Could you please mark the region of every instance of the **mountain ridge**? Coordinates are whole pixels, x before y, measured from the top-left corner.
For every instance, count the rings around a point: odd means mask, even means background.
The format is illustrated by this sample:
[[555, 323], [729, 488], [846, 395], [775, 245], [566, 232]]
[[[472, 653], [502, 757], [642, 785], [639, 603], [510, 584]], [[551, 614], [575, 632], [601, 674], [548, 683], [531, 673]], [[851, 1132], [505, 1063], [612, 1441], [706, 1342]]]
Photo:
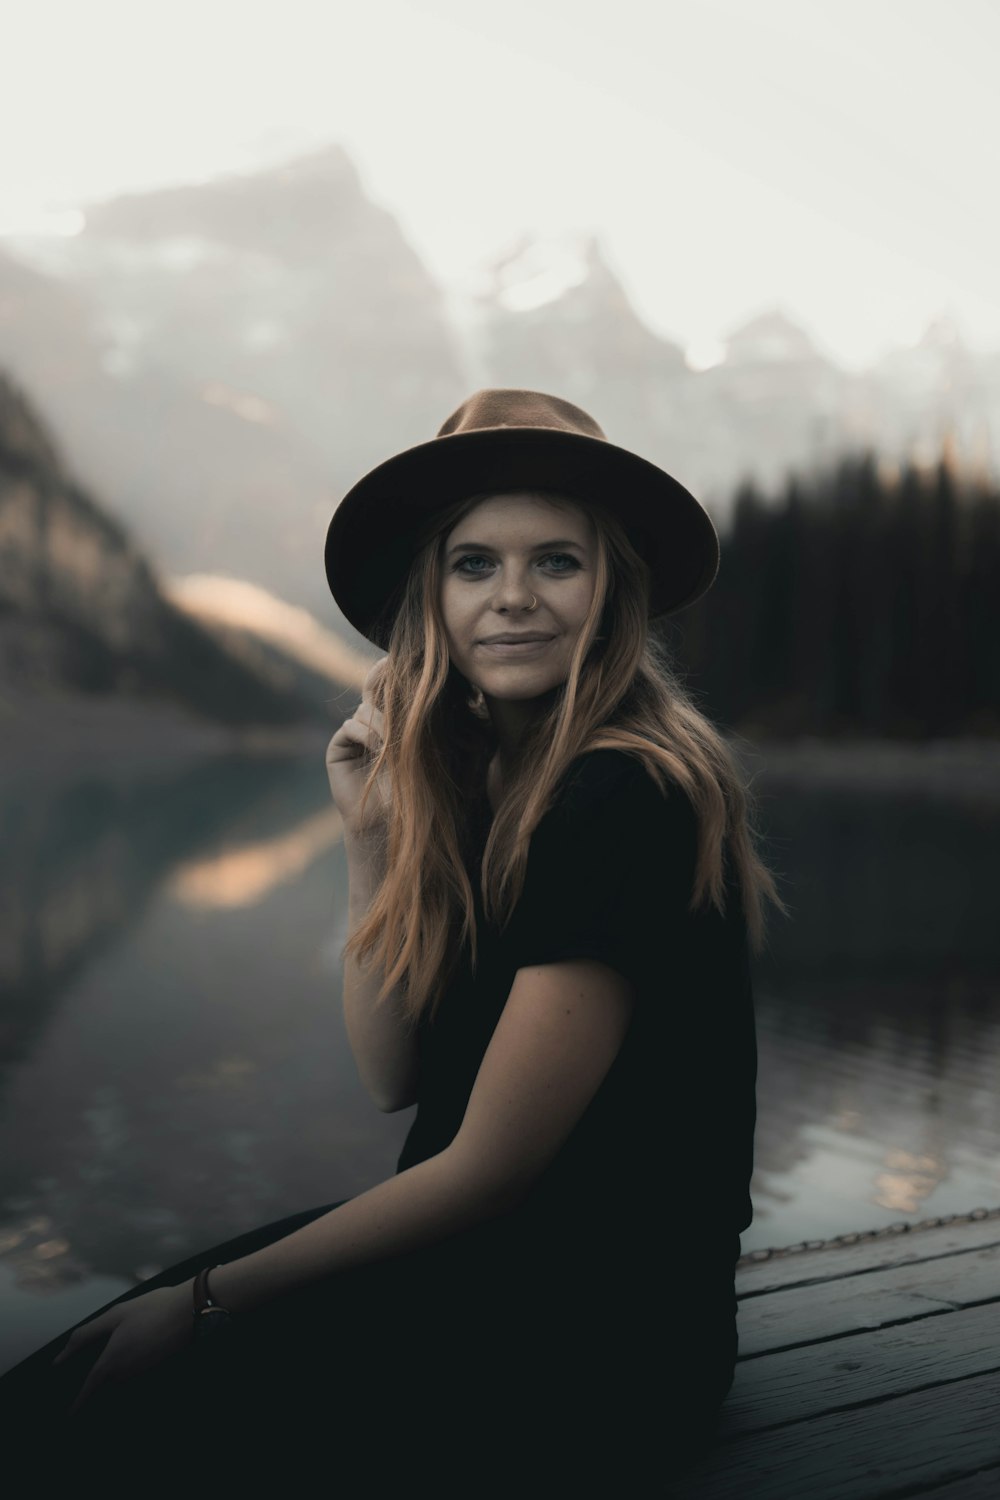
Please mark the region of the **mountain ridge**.
[[6, 727], [5, 753], [10, 753], [14, 727], [30, 720], [40, 702], [69, 704], [73, 699], [125, 698], [148, 706], [171, 707], [188, 718], [238, 733], [319, 726], [329, 720], [328, 700], [318, 690], [347, 685], [287, 659], [271, 645], [253, 653], [246, 644], [236, 650], [224, 631], [212, 629], [175, 604], [122, 522], [110, 516], [66, 468], [50, 432], [18, 385], [0, 372], [0, 695]]

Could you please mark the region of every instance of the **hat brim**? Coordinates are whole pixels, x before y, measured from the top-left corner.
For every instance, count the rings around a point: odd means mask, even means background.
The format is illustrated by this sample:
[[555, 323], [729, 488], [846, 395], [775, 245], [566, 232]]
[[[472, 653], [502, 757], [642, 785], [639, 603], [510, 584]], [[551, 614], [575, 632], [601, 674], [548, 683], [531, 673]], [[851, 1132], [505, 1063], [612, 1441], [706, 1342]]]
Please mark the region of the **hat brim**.
[[496, 427], [438, 437], [390, 457], [362, 477], [341, 499], [328, 526], [324, 565], [330, 590], [345, 617], [366, 637], [384, 647], [386, 616], [400, 593], [417, 548], [414, 537], [435, 512], [460, 499], [483, 491], [542, 490], [605, 505], [621, 522], [651, 570], [650, 616], [668, 615], [692, 605], [712, 584], [719, 568], [719, 539], [707, 511], [682, 484], [656, 465], [606, 440], [549, 428]]

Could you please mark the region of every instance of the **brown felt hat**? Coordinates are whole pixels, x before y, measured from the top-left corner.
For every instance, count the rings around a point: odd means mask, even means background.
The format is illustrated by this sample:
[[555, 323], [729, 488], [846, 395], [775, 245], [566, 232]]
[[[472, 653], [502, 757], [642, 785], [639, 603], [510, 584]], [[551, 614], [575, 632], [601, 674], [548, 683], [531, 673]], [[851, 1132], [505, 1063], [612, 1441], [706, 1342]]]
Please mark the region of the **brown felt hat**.
[[478, 390], [454, 411], [432, 439], [390, 457], [362, 477], [341, 499], [328, 526], [324, 566], [331, 593], [350, 624], [384, 650], [408, 571], [434, 513], [466, 496], [520, 489], [544, 491], [595, 502], [618, 517], [651, 572], [650, 618], [673, 614], [693, 604], [714, 583], [720, 560], [718, 536], [706, 510], [682, 484], [656, 465], [609, 441], [591, 415], [562, 398], [534, 391], [504, 388]]

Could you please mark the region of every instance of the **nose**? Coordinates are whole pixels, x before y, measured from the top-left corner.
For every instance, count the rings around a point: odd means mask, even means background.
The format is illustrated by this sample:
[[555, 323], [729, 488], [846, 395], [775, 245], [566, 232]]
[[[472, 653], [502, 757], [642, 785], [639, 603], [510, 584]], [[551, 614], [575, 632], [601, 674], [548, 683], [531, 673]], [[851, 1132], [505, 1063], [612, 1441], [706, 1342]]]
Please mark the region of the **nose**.
[[533, 600], [537, 597], [529, 584], [527, 577], [509, 574], [499, 578], [494, 595], [494, 608], [501, 613], [512, 611], [529, 610], [534, 609]]

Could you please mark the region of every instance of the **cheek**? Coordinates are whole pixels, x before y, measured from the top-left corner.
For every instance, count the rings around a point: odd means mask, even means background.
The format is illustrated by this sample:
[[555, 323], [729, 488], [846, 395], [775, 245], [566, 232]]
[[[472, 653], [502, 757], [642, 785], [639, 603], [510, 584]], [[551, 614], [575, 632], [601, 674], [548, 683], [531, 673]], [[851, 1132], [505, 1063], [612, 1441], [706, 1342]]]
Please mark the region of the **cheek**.
[[578, 587], [573, 590], [572, 597], [567, 603], [566, 615], [582, 627], [591, 604], [593, 593], [593, 586], [592, 581], [589, 577], [580, 579]]
[[466, 601], [446, 586], [442, 591], [441, 602], [441, 611], [449, 646], [461, 648], [468, 633], [470, 611]]
[[452, 628], [456, 619], [460, 612], [453, 588], [447, 580], [442, 585], [440, 595], [440, 605], [442, 616], [448, 629]]

